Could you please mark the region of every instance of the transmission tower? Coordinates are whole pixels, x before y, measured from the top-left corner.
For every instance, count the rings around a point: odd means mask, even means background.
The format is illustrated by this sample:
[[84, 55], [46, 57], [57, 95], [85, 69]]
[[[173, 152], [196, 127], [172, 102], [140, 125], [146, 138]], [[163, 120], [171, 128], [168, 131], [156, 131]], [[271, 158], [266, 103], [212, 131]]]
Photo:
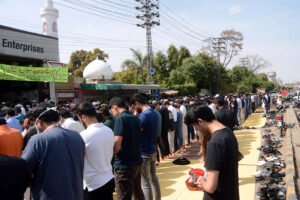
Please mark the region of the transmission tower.
[[241, 65], [243, 68], [243, 78], [245, 78], [245, 72], [246, 68], [249, 64], [249, 58], [247, 57], [241, 57], [243, 58], [239, 58], [239, 61]]
[[147, 62], [148, 72], [150, 76], [150, 80], [152, 81], [152, 76], [154, 75], [155, 71], [153, 67], [153, 58], [152, 39], [151, 30], [153, 26], [157, 25], [158, 26], [160, 25], [159, 16], [159, 0], [136, 0], [137, 2], [141, 4], [141, 6], [137, 6], [136, 9], [142, 13], [140, 15], [135, 16], [143, 22], [141, 24], [137, 24], [138, 27], [145, 28], [146, 30], [146, 35], [147, 55]]
[[217, 60], [217, 76], [216, 89], [216, 93], [218, 94], [220, 93], [220, 89], [221, 71], [221, 65], [220, 61], [222, 52], [224, 52], [225, 49], [224, 44], [225, 46], [224, 38], [220, 37], [218, 38], [210, 38], [212, 39], [212, 43], [213, 47], [212, 46], [213, 54]]

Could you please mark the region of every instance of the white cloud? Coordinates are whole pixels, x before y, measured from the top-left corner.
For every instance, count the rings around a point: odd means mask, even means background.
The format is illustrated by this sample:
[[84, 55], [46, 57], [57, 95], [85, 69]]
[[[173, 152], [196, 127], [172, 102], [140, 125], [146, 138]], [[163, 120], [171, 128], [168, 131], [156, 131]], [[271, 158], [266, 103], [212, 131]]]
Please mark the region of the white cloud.
[[228, 9], [228, 13], [230, 16], [233, 15], [240, 13], [242, 11], [242, 7], [238, 5], [234, 6]]

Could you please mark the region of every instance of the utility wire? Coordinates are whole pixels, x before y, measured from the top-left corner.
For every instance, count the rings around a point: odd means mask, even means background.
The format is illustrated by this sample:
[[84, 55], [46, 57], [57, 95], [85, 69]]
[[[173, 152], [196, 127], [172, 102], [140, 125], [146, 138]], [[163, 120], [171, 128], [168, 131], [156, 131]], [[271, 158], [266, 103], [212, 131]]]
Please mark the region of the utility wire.
[[[162, 13], [161, 16], [166, 18], [164, 19], [172, 26], [177, 29], [181, 32], [188, 36], [197, 40], [203, 42], [204, 39], [202, 38], [200, 38], [191, 33], [184, 30], [182, 29], [184, 28], [179, 27], [180, 25], [179, 26], [167, 19], [169, 18], [164, 16], [165, 13], [162, 11], [160, 12]], [[176, 22], [176, 20], [174, 18], [170, 17], [172, 20]], [[170, 15], [165, 15], [168, 16]]]
[[138, 14], [132, 11], [135, 11], [133, 6], [132, 9], [134, 10], [130, 10], [127, 8], [128, 9], [121, 8], [123, 7], [116, 6], [109, 4], [108, 4], [94, 0], [90, 0], [92, 1], [99, 4], [104, 5], [108, 7], [114, 8], [127, 12], [131, 12], [135, 14], [133, 15], [137, 15]]
[[167, 37], [173, 38], [176, 42], [181, 41], [190, 45], [193, 45], [198, 48], [201, 47], [199, 48], [203, 47], [202, 45], [195, 43], [191, 41], [187, 40], [183, 37], [176, 35], [168, 30], [169, 29], [163, 29], [160, 27], [161, 34], [163, 34]]
[[133, 8], [130, 6], [118, 3], [108, 0], [101, 0], [103, 1], [111, 3], [117, 5], [129, 8]]
[[132, 20], [133, 16], [127, 15], [128, 14], [123, 14], [118, 12], [112, 11], [105, 9], [102, 8], [94, 5], [83, 2], [79, 0], [71, 1], [73, 0], [61, 0], [68, 3], [69, 3], [73, 5], [74, 4], [78, 6], [80, 6], [93, 11], [99, 12], [100, 9], [103, 12], [105, 12], [101, 14], [107, 14], [113, 17], [115, 17], [119, 18], [120, 16], [130, 18], [125, 20], [131, 21], [135, 23], [137, 21]]
[[124, 0], [119, 0], [119, 1], [129, 4], [136, 6], [139, 4], [134, 3]]
[[124, 21], [122, 20], [109, 17], [102, 15], [101, 15], [87, 11], [76, 8], [66, 5], [60, 3], [54, 2], [56, 4], [60, 6], [61, 6], [75, 10], [81, 12], [89, 14], [103, 18], [111, 20], [118, 22], [132, 25], [137, 25], [133, 23], [131, 23], [127, 22], [129, 21]]
[[[213, 37], [212, 35], [206, 32], [202, 31], [203, 33], [203, 34], [196, 31], [194, 29], [198, 30], [198, 27], [195, 26], [186, 20], [184, 19], [174, 11], [170, 8], [164, 3], [161, 1], [160, 0], [161, 5], [167, 9], [180, 19], [182, 19], [180, 20], [184, 23], [183, 25], [190, 30], [195, 33], [206, 37]], [[187, 24], [191, 26], [195, 28], [193, 29], [192, 29], [188, 26], [185, 25]]]

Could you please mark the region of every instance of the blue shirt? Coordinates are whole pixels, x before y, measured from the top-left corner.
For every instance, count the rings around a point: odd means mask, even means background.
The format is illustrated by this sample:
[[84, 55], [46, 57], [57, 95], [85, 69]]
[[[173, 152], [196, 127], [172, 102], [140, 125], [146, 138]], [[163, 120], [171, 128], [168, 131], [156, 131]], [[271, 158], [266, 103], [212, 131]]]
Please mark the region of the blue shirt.
[[15, 117], [17, 120], [20, 120], [26, 116], [21, 113], [19, 114]]
[[182, 137], [182, 122], [183, 118], [182, 120], [182, 114], [180, 110], [177, 110], [177, 123], [178, 121], [177, 126], [177, 131], [180, 137]]
[[142, 163], [141, 150], [141, 129], [140, 120], [130, 112], [128, 111], [124, 111], [115, 119], [114, 130], [114, 135], [117, 136], [122, 136], [122, 140], [121, 147], [119, 153], [115, 155], [114, 166], [115, 169], [125, 169], [130, 168], [134, 166], [136, 166]]
[[156, 146], [156, 142], [158, 131], [158, 127], [159, 119], [157, 113], [151, 108], [150, 108], [146, 110], [139, 115], [139, 118], [141, 122], [141, 130], [142, 138], [141, 149], [141, 153], [142, 155], [147, 154], [152, 154], [156, 152], [157, 150]]
[[56, 127], [44, 132], [33, 136], [29, 141], [21, 157], [28, 163], [29, 169], [33, 173], [33, 178], [31, 190], [31, 200], [47, 199], [64, 200], [70, 199], [75, 200], [83, 200], [83, 172], [84, 162], [85, 144], [81, 136], [77, 132], [59, 127]]
[[14, 117], [10, 117], [10, 118], [6, 120], [8, 127], [11, 128], [20, 130], [22, 132], [23, 130], [19, 120]]

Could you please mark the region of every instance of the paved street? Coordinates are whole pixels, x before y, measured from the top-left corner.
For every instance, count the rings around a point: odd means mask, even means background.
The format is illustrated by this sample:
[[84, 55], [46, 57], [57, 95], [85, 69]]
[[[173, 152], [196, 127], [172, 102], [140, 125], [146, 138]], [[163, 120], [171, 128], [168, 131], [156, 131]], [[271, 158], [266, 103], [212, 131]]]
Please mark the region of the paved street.
[[[254, 127], [258, 129], [247, 129], [235, 131], [235, 134], [238, 140], [240, 152], [244, 155], [244, 159], [239, 163], [239, 168], [240, 200], [253, 200], [255, 196], [255, 180], [251, 174], [252, 172], [256, 171], [256, 164], [259, 152], [255, 149], [261, 144], [260, 135], [260, 128], [266, 123], [266, 118], [262, 117], [263, 113], [261, 113], [259, 109], [258, 112], [254, 114], [252, 114], [244, 124], [244, 126]], [[185, 151], [178, 154], [177, 157], [183, 156], [187, 158], [191, 161], [191, 164], [183, 166], [175, 165], [171, 162], [174, 160], [169, 160], [161, 163], [157, 168], [157, 172], [161, 188], [162, 195], [162, 199], [167, 200], [198, 200], [203, 198], [203, 192], [190, 191], [185, 187], [185, 182], [188, 177], [187, 173], [190, 168], [203, 168], [203, 163], [199, 163], [200, 161], [197, 156], [199, 150], [199, 146], [195, 142], [191, 148]]]

